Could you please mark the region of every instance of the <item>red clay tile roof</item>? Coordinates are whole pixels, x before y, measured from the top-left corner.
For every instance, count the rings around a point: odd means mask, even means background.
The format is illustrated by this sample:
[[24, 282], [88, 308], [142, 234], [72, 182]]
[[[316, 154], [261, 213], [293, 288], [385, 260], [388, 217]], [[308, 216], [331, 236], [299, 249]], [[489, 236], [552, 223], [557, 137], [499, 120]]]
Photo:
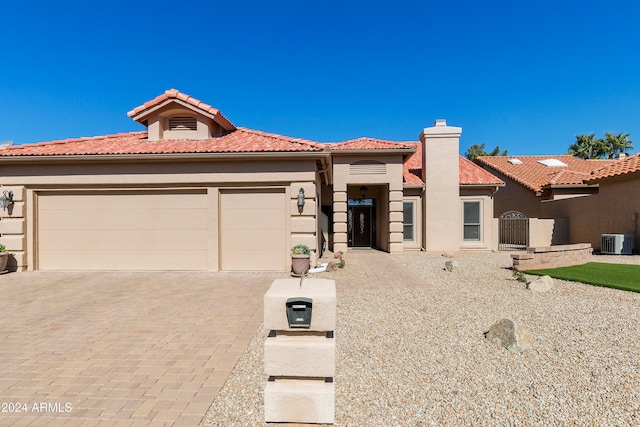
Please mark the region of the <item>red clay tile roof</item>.
[[230, 126], [224, 126], [227, 130], [231, 130], [236, 127], [225, 118], [219, 110], [199, 100], [181, 92], [175, 89], [169, 89], [152, 100], [146, 102], [142, 105], [135, 108], [127, 113], [128, 116], [138, 120], [134, 117], [140, 115], [144, 112], [162, 104], [167, 101], [173, 99], [178, 99], [194, 107], [195, 109], [213, 116], [221, 118], [224, 123]]
[[492, 185], [505, 186], [504, 182], [487, 171], [464, 157], [459, 156], [459, 163], [460, 185]]
[[[472, 185], [503, 186], [504, 182], [479, 166], [459, 155], [459, 180], [460, 185]], [[417, 151], [403, 165], [403, 171], [405, 184], [423, 184], [422, 177], [422, 143], [406, 143], [416, 147]]]
[[366, 138], [360, 138], [349, 140], [343, 142], [327, 143], [327, 145], [332, 151], [345, 150], [374, 150], [389, 149], [393, 150], [398, 149], [412, 149], [414, 143], [397, 142], [364, 137]]
[[403, 166], [403, 170], [404, 184], [413, 184], [411, 185], [420, 184], [424, 184], [424, 181], [422, 179], [422, 144], [418, 142], [407, 143], [411, 145], [416, 148], [416, 152], [404, 162]]
[[617, 161], [610, 165], [595, 171], [591, 175], [586, 181], [588, 183], [592, 183], [599, 182], [605, 179], [636, 173], [640, 173], [640, 153]]
[[79, 138], [31, 144], [25, 144], [0, 148], [0, 156], [4, 157], [17, 156], [46, 156], [79, 155], [156, 154], [193, 153], [238, 153], [261, 152], [317, 152], [324, 151], [324, 145], [303, 139], [293, 138], [242, 128], [219, 137], [202, 140], [176, 140], [148, 141], [146, 131]]
[[[478, 157], [479, 163], [500, 173], [520, 184], [531, 191], [540, 192], [543, 187], [551, 185], [564, 185], [583, 184], [593, 171], [612, 164], [612, 160], [586, 160], [567, 155], [557, 155], [555, 156], [484, 156]], [[557, 159], [568, 166], [552, 167], [543, 165], [538, 161], [547, 159]], [[509, 159], [519, 159], [523, 164], [510, 164]]]

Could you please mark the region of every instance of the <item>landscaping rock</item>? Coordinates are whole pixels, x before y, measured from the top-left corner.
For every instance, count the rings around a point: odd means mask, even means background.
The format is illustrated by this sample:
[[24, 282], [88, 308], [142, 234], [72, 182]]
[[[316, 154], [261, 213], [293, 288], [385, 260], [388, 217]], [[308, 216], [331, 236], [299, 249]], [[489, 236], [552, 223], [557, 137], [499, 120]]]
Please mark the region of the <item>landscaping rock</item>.
[[335, 262], [329, 262], [326, 269], [326, 272], [331, 272], [336, 271], [337, 267]]
[[442, 255], [443, 257], [450, 258], [455, 258], [455, 254], [454, 254], [450, 252], [443, 252]]
[[450, 272], [452, 272], [458, 267], [458, 263], [455, 261], [446, 261], [445, 264], [445, 269]]
[[533, 346], [533, 338], [528, 330], [524, 327], [515, 323], [513, 320], [507, 319], [502, 319], [491, 327], [487, 333], [485, 333], [485, 338], [492, 343], [499, 345], [515, 353], [521, 353]]
[[546, 275], [538, 278], [532, 281], [527, 284], [527, 288], [532, 291], [540, 293], [545, 293], [552, 289], [554, 285], [553, 279], [550, 276]]

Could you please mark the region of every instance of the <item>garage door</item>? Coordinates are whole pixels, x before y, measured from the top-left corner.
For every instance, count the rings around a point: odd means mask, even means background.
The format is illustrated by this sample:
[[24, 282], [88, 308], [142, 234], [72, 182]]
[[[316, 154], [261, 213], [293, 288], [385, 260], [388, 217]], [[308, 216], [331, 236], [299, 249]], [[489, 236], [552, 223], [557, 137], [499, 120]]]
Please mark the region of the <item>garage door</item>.
[[282, 271], [286, 269], [286, 257], [288, 253], [286, 246], [286, 208], [284, 191], [258, 190], [245, 191], [220, 191], [220, 264], [222, 270], [233, 271], [253, 270], [258, 271]]
[[102, 193], [52, 193], [39, 195], [37, 226], [38, 268], [52, 270], [207, 270], [207, 201], [205, 192], [129, 191]]

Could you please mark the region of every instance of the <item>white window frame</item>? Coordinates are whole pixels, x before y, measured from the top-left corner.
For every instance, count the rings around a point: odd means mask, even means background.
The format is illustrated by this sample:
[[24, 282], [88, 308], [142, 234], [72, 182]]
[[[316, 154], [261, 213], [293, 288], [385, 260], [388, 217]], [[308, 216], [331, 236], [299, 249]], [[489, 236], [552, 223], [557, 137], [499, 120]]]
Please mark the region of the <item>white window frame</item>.
[[[483, 242], [483, 200], [479, 199], [467, 199], [462, 201], [462, 238], [463, 242]], [[465, 203], [473, 203], [478, 205], [479, 212], [478, 213], [478, 223], [467, 223], [465, 217]], [[478, 226], [478, 239], [465, 239], [465, 226]]]
[[[414, 199], [404, 199], [403, 202], [403, 243], [416, 243], [417, 237], [417, 223], [416, 225], [417, 219], [417, 201]], [[406, 225], [404, 221], [404, 213], [405, 203], [410, 203], [412, 206], [412, 212], [413, 220], [411, 224], [412, 228], [412, 239], [406, 239], [404, 235], [404, 228]]]

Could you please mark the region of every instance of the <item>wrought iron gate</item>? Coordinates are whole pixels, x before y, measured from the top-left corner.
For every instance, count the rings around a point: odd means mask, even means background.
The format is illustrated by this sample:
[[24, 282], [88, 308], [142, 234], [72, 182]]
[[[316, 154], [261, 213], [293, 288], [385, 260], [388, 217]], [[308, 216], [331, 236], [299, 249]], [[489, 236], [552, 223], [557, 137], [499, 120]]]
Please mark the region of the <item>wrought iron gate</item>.
[[529, 245], [529, 220], [523, 213], [516, 211], [510, 211], [503, 214], [499, 217], [499, 243], [498, 248], [500, 251], [521, 250], [525, 250]]

